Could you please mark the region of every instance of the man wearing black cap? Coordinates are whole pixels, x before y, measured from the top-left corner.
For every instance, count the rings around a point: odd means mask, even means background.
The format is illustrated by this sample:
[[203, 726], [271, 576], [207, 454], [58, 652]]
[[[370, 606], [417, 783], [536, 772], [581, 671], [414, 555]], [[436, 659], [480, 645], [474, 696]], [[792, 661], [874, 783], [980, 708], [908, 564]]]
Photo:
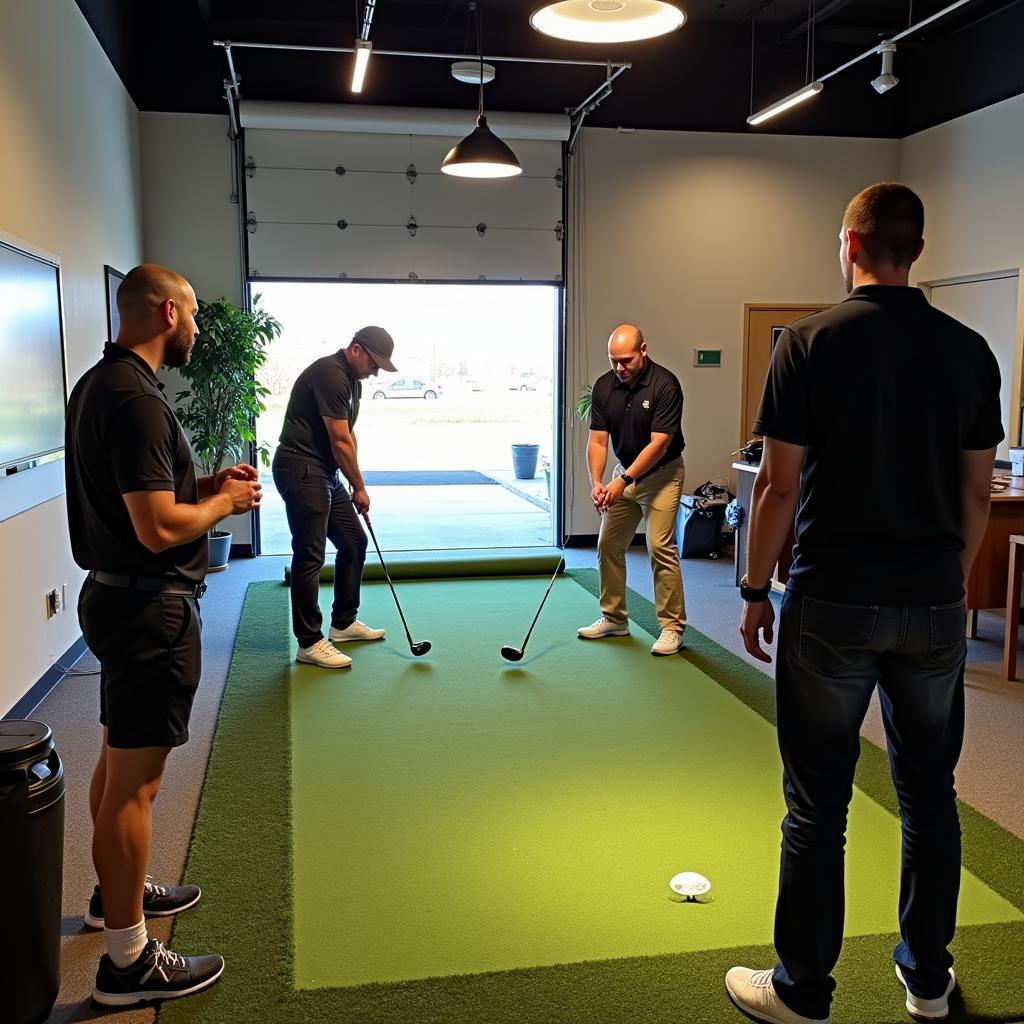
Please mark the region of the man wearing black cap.
[[[358, 620], [359, 589], [368, 542], [357, 515], [367, 516], [371, 504], [358, 463], [355, 430], [361, 396], [361, 381], [383, 369], [392, 372], [393, 338], [379, 326], [366, 326], [355, 333], [348, 347], [314, 362], [301, 373], [292, 388], [273, 465], [274, 483], [283, 498], [292, 539], [291, 604], [293, 629], [299, 645], [297, 661], [339, 670], [351, 666], [351, 659], [333, 646], [335, 642], [378, 640], [384, 637], [384, 630], [370, 628]], [[337, 547], [333, 602], [329, 639], [324, 637], [318, 599], [320, 570], [324, 563], [327, 537]], [[338, 474], [339, 469], [351, 487], [351, 496]]]

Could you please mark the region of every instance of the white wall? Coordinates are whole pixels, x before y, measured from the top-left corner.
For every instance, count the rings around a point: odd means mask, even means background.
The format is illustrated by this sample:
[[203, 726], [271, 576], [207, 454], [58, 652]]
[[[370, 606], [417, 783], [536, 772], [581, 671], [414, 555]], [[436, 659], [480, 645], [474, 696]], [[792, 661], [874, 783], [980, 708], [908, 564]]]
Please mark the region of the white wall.
[[[622, 322], [635, 322], [642, 328], [654, 359], [675, 371], [683, 384], [687, 491], [713, 476], [734, 479], [730, 455], [737, 447], [741, 385], [744, 304], [833, 303], [844, 296], [838, 261], [838, 233], [846, 203], [856, 192], [875, 181], [894, 178], [898, 170], [898, 141], [660, 132], [621, 133], [606, 129], [584, 129], [579, 154], [585, 222], [582, 281], [570, 286], [579, 306], [569, 310], [569, 376], [566, 395], [574, 402], [582, 386], [607, 370], [606, 343], [609, 331]], [[586, 444], [586, 427], [574, 423], [566, 443], [575, 454], [565, 521], [571, 534], [594, 534], [597, 530], [582, 453]], [[721, 348], [721, 368], [693, 368], [693, 348]]]
[[[1024, 96], [1018, 96], [901, 140], [899, 173], [902, 180], [920, 194], [926, 210], [925, 249], [915, 268], [914, 281], [931, 282], [1024, 267]], [[1004, 410], [1011, 437], [1016, 437], [1021, 398], [1022, 350], [1024, 346], [1024, 273], [1019, 275], [1014, 364], [1009, 409]]]
[[[99, 358], [106, 338], [104, 263], [125, 271], [141, 260], [142, 243], [137, 111], [73, 0], [0, 3], [0, 137], [4, 154], [0, 160], [0, 228], [61, 257], [63, 282], [69, 385]], [[68, 538], [65, 500], [61, 496], [0, 524], [0, 564], [4, 569], [4, 585], [0, 599], [0, 645], [4, 651], [4, 670], [0, 675], [0, 716], [11, 708], [80, 635], [75, 608], [83, 572], [73, 563]], [[42, 597], [48, 589], [68, 583], [68, 610], [47, 621]]]
[[[140, 115], [144, 243], [145, 260], [163, 264], [186, 276], [200, 298], [211, 302], [223, 295], [238, 306], [243, 299], [239, 237], [239, 206], [231, 202], [229, 122], [226, 112], [223, 116], [145, 112]], [[233, 532], [233, 543], [242, 544], [251, 542], [248, 516], [230, 518], [223, 527]], [[172, 404], [183, 383], [178, 375], [165, 370], [160, 372]]]

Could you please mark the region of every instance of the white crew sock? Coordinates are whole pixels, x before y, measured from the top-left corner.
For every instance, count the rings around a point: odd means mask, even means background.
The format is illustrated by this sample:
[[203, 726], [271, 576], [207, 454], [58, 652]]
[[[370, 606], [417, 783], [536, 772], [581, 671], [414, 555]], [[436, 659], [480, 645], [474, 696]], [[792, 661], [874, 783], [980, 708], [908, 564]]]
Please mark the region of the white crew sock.
[[116, 967], [123, 969], [134, 963], [139, 957], [148, 943], [148, 938], [145, 918], [136, 925], [122, 929], [105, 928], [104, 932], [108, 954]]

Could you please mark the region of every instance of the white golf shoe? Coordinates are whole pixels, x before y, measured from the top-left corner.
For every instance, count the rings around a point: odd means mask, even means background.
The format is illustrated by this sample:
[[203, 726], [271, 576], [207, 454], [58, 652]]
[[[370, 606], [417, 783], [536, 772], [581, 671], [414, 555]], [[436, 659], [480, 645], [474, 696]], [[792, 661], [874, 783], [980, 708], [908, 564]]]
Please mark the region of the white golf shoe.
[[339, 651], [325, 638], [321, 639], [311, 646], [304, 648], [300, 647], [297, 654], [296, 660], [300, 662], [310, 664], [329, 669], [342, 669], [350, 667], [352, 663], [352, 659]]
[[598, 639], [607, 637], [624, 636], [629, 635], [628, 623], [616, 623], [603, 616], [592, 624], [578, 629], [578, 636], [587, 639]]
[[916, 1021], [932, 1021], [945, 1020], [949, 1015], [948, 998], [956, 984], [955, 974], [952, 968], [949, 969], [949, 980], [946, 990], [940, 997], [928, 999], [914, 995], [907, 985], [899, 965], [896, 965], [895, 970], [897, 977], [906, 989], [907, 997], [905, 1006], [908, 1012]]
[[651, 654], [658, 656], [673, 655], [684, 649], [683, 632], [668, 629], [662, 629], [660, 635], [651, 648]]
[[830, 1024], [831, 1018], [811, 1018], [798, 1014], [785, 1005], [779, 998], [772, 983], [773, 969], [757, 971], [737, 965], [728, 971], [725, 978], [727, 993], [734, 1004], [750, 1017], [768, 1024]]
[[329, 632], [329, 639], [332, 643], [358, 641], [370, 641], [383, 639], [385, 635], [385, 630], [372, 628], [357, 619], [344, 629], [338, 629], [332, 626]]

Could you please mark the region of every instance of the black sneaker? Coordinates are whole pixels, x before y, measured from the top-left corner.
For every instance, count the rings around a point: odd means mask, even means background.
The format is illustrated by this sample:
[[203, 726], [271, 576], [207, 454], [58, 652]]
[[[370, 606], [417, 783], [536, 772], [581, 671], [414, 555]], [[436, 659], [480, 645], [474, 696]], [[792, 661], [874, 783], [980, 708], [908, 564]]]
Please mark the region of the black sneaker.
[[[155, 884], [151, 876], [146, 876], [143, 897], [143, 912], [145, 917], [158, 917], [171, 916], [196, 904], [201, 896], [201, 889], [196, 885], [173, 886], [167, 887]], [[100, 887], [96, 885], [83, 921], [87, 927], [98, 929], [104, 928], [104, 914]]]
[[127, 1006], [148, 1002], [184, 997], [198, 992], [212, 985], [222, 974], [225, 964], [221, 955], [189, 957], [179, 955], [166, 948], [159, 940], [150, 939], [141, 956], [127, 968], [118, 969], [106, 953], [101, 957], [92, 998], [95, 1002], [107, 1006]]

